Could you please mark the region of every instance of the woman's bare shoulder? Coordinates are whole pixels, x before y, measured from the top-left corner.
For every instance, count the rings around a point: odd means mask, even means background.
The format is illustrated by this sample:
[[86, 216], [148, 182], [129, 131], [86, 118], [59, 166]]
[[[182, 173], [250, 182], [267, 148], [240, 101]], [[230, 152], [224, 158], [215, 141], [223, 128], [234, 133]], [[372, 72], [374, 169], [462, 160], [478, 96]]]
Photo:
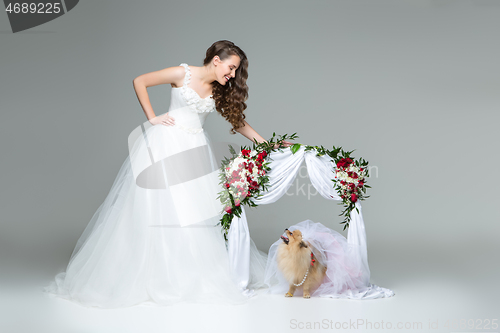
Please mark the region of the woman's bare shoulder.
[[183, 86], [184, 82], [185, 74], [185, 70], [186, 71], [184, 67], [180, 65], [176, 66], [175, 66], [167, 68], [166, 69], [171, 71], [172, 73], [172, 77], [174, 77], [176, 81], [171, 82], [171, 86], [176, 88], [179, 87]]

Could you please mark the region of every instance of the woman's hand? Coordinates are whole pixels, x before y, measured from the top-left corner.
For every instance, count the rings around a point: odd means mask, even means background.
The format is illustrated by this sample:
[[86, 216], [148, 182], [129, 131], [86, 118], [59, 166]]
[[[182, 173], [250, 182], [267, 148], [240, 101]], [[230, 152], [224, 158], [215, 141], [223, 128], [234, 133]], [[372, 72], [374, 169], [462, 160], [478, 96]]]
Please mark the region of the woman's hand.
[[[285, 140], [282, 141], [282, 146], [287, 147], [291, 146], [292, 144], [293, 146], [293, 143]], [[280, 148], [279, 147], [279, 145], [277, 143], [274, 145], [274, 149]], [[268, 142], [266, 139], [264, 142]]]
[[[283, 140], [282, 143], [283, 146], [288, 147], [292, 145], [293, 145], [293, 143], [285, 140]], [[278, 145], [276, 143], [275, 148], [277, 148], [276, 146]]]
[[171, 116], [167, 113], [163, 114], [164, 115], [157, 116], [149, 120], [149, 122], [153, 125], [161, 124], [167, 126], [171, 126], [175, 125], [175, 119]]

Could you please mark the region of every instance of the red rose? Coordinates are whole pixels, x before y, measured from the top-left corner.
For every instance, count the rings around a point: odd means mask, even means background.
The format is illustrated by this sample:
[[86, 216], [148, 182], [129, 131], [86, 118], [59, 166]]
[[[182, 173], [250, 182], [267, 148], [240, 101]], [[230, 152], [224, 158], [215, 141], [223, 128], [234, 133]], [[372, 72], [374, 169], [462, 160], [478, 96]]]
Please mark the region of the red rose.
[[337, 162], [337, 167], [339, 168], [343, 167], [347, 167], [353, 162], [352, 159], [348, 158], [343, 158]]
[[354, 192], [351, 196], [351, 200], [352, 202], [356, 202], [358, 197], [357, 196]]
[[231, 206], [230, 208], [229, 206], [225, 208], [225, 211], [229, 214], [233, 213], [232, 212]]

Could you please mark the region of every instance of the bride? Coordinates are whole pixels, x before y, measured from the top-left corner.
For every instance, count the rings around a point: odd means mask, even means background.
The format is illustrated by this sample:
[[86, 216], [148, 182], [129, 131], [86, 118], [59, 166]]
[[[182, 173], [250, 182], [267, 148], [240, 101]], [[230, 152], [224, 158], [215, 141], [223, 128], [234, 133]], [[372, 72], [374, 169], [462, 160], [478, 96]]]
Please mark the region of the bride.
[[[229, 264], [226, 246], [218, 223], [224, 209], [216, 197], [219, 191], [218, 166], [209, 136], [203, 128], [206, 117], [216, 110], [232, 125], [231, 134], [238, 132], [253, 142], [254, 137], [259, 143], [266, 141], [244, 120], [248, 88], [246, 84], [248, 61], [244, 52], [230, 41], [220, 40], [209, 47], [202, 67], [190, 66], [186, 63], [138, 76], [133, 82], [137, 97], [148, 120], [136, 128], [129, 137], [129, 156], [125, 159], [107, 196], [95, 213], [75, 246], [65, 271], [59, 273], [44, 291], [89, 307], [112, 308], [139, 305], [168, 305], [180, 302], [223, 303], [240, 304], [248, 300], [247, 291], [237, 286]], [[146, 88], [167, 83], [172, 86], [169, 112], [155, 116]], [[249, 288], [262, 287], [267, 255], [253, 247]], [[290, 146], [292, 142], [284, 141], [284, 147]]]

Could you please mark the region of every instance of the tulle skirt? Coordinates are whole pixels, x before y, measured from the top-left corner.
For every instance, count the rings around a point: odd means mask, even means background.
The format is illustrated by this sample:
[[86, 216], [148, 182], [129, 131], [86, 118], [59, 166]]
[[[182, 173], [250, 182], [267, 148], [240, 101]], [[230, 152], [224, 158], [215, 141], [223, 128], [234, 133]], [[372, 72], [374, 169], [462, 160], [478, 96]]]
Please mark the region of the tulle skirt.
[[[138, 305], [169, 305], [181, 302], [241, 304], [249, 300], [235, 284], [229, 265], [227, 250], [220, 226], [216, 226], [222, 215], [222, 208], [216, 197], [218, 190], [218, 165], [213, 153], [213, 147], [206, 132], [189, 133], [175, 126], [154, 125], [148, 127], [148, 121], [134, 131], [129, 138], [130, 155], [125, 159], [107, 196], [95, 213], [75, 246], [66, 270], [58, 274], [48, 287], [43, 288], [46, 293], [62, 297], [88, 307], [114, 308]], [[262, 286], [266, 254], [253, 247], [252, 254], [251, 286]]]

